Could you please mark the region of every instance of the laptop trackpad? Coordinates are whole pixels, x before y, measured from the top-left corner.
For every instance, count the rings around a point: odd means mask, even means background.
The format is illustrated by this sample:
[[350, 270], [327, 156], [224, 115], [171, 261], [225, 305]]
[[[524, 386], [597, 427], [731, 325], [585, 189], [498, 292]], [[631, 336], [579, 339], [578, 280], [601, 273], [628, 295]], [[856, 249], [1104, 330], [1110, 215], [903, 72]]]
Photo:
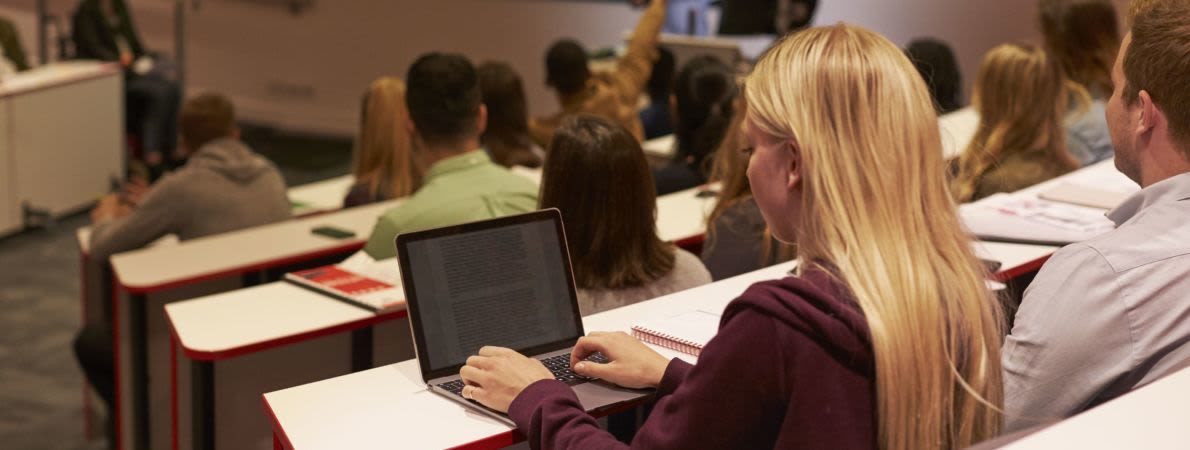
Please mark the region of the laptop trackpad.
[[606, 407], [652, 395], [654, 390], [640, 390], [623, 388], [603, 381], [596, 381], [571, 386], [586, 411], [595, 411]]

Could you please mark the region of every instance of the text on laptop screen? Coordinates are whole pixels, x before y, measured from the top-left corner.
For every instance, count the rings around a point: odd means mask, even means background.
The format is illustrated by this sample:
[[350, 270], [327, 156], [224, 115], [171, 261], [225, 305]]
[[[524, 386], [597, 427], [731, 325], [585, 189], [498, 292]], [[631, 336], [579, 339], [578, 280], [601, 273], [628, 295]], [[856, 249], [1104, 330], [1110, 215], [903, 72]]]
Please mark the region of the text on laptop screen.
[[425, 349], [419, 352], [419, 357], [428, 357], [431, 371], [462, 363], [485, 345], [524, 349], [578, 337], [575, 316], [559, 236], [553, 221], [542, 220], [455, 235], [409, 242], [407, 247], [410, 275], [419, 307], [417, 313], [425, 339]]

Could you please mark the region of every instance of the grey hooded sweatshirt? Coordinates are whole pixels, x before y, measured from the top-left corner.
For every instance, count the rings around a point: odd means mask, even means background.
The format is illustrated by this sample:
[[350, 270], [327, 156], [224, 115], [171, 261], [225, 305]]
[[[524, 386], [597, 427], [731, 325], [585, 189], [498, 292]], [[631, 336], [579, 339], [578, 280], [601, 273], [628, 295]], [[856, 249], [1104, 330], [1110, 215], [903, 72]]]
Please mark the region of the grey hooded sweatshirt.
[[225, 138], [210, 142], [199, 149], [182, 168], [158, 181], [146, 195], [139, 206], [129, 216], [96, 224], [93, 229], [90, 243], [92, 259], [103, 260], [114, 254], [139, 248], [166, 235], [173, 234], [181, 241], [286, 220], [292, 216], [284, 180], [275, 165], [235, 139]]

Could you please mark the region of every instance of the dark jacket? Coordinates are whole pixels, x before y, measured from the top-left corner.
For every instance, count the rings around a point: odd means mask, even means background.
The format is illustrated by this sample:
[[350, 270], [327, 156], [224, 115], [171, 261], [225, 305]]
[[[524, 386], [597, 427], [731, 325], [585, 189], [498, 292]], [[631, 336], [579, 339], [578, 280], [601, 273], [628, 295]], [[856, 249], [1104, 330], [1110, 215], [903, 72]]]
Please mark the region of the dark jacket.
[[[700, 449], [752, 449], [771, 448], [876, 449], [875, 364], [866, 320], [845, 289], [824, 271], [810, 270], [802, 276], [757, 283], [728, 305], [721, 321], [718, 335], [706, 345], [695, 367], [675, 358], [669, 365], [657, 392], [658, 401], [650, 416], [631, 444], [631, 448]], [[508, 412], [534, 448], [609, 448], [626, 447], [597, 426], [596, 420], [584, 413], [572, 390], [559, 381], [545, 380], [532, 384], [513, 401]]]
[[18, 72], [30, 69], [20, 38], [18, 31], [10, 19], [0, 17], [0, 44], [3, 48], [4, 55], [15, 67]]
[[120, 53], [116, 38], [117, 35], [122, 36], [127, 43], [134, 59], [144, 55], [145, 51], [138, 36], [131, 16], [123, 0], [115, 0], [115, 9], [118, 22], [114, 28], [103, 11], [99, 0], [83, 0], [73, 16], [71, 33], [75, 48], [75, 57], [81, 59], [93, 59], [107, 61], [119, 61]]
[[727, 207], [710, 225], [712, 231], [703, 246], [700, 257], [715, 281], [750, 272], [779, 263], [789, 257], [781, 254], [785, 246], [774, 240], [770, 240], [770, 248], [765, 249], [765, 234], [767, 226], [754, 199], [748, 196]]

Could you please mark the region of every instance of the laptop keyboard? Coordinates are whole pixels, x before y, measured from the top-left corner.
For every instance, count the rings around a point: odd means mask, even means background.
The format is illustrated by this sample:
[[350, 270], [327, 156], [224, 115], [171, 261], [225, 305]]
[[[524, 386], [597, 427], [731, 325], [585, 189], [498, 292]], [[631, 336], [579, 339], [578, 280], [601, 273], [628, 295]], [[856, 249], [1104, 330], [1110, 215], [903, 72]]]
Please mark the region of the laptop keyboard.
[[[546, 368], [552, 372], [556, 380], [560, 381], [571, 386], [587, 382], [592, 379], [579, 375], [573, 372], [570, 366], [570, 353], [567, 353], [548, 358], [545, 358], [540, 360]], [[462, 380], [454, 380], [438, 384], [437, 386], [456, 395], [462, 396], [462, 390], [465, 385]], [[607, 363], [608, 359], [603, 355], [599, 353], [594, 353], [585, 360], [600, 363]]]

